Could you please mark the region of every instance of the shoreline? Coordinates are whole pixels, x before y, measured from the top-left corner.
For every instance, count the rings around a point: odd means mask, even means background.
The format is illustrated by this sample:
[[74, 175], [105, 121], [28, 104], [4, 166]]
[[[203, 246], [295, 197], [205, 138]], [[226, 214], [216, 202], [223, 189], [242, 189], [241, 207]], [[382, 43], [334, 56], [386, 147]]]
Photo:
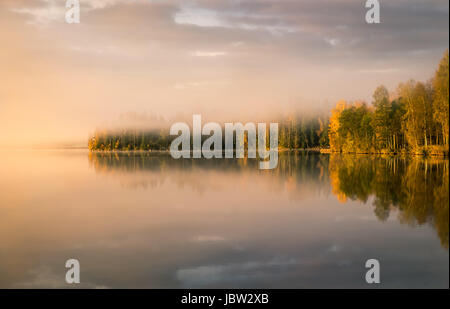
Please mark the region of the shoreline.
[[352, 152], [335, 151], [328, 149], [322, 149], [321, 148], [320, 153], [333, 154], [348, 154], [371, 155], [378, 155], [401, 156], [417, 156], [427, 157], [429, 156], [449, 158], [449, 153], [448, 148], [445, 152], [445, 150], [437, 151], [432, 151], [432, 150], [428, 153], [427, 153], [423, 151], [401, 151], [391, 152], [387, 151], [371, 152], [360, 152], [356, 151]]
[[[436, 152], [431, 152], [427, 154], [419, 152], [408, 152], [404, 151], [394, 152], [345, 152], [333, 151], [329, 149], [324, 148], [320, 149], [316, 148], [307, 148], [303, 149], [301, 148], [291, 149], [287, 148], [283, 148], [278, 150], [278, 152], [314, 152], [322, 154], [332, 154], [355, 155], [370, 155], [377, 156], [381, 155], [396, 156], [410, 156], [429, 157], [427, 156], [448, 158], [449, 156], [448, 151]], [[170, 150], [132, 150], [96, 150], [86, 149], [91, 153], [170, 153]]]

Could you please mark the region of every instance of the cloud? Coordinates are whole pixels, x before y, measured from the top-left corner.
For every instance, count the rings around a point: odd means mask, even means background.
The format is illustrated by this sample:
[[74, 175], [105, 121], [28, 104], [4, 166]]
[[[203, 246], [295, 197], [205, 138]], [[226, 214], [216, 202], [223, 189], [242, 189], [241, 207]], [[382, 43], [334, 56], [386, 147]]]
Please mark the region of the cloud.
[[297, 260], [292, 258], [278, 257], [274, 257], [273, 259], [266, 261], [249, 261], [241, 263], [234, 263], [218, 265], [208, 265], [182, 269], [178, 270], [176, 274], [177, 278], [185, 286], [193, 287], [214, 285], [215, 284], [224, 284], [232, 282], [250, 282], [254, 280], [277, 277], [287, 273], [293, 267], [299, 264]]
[[215, 235], [199, 235], [195, 237], [190, 241], [202, 243], [207, 242], [222, 242], [226, 240], [224, 237]]
[[388, 74], [397, 72], [400, 70], [397, 68], [387, 68], [383, 69], [379, 68], [380, 69], [366, 69], [360, 70], [357, 72], [362, 73], [373, 74], [371, 73], [378, 74]]
[[275, 35], [280, 35], [284, 33], [292, 33], [300, 30], [294, 27], [290, 27], [278, 22], [273, 25], [267, 24], [266, 21], [274, 18], [275, 17], [259, 14], [248, 14], [237, 11], [218, 11], [196, 7], [188, 6], [184, 6], [175, 14], [174, 19], [175, 23], [182, 25], [194, 25], [200, 27], [235, 29], [250, 31], [255, 31], [260, 30], [268, 32]]
[[[88, 0], [82, 2], [82, 22], [87, 25], [86, 32], [100, 24], [118, 30], [118, 34], [127, 30], [130, 35], [129, 40], [135, 38], [135, 42], [152, 39], [168, 45], [221, 46], [234, 41], [250, 43], [250, 46], [274, 44], [285, 53], [294, 54], [302, 53], [312, 57], [318, 57], [328, 55], [330, 46], [335, 52], [333, 59], [350, 55], [356, 59], [366, 59], [372, 55], [392, 57], [407, 53], [420, 57], [417, 51], [427, 51], [445, 48], [448, 44], [448, 1], [433, 0], [389, 1], [381, 4], [381, 25], [368, 25], [364, 19], [366, 9], [361, 1], [352, 0], [296, 1], [287, 0], [283, 1], [268, 0], [254, 1], [152, 1], [144, 2], [133, 0]], [[10, 10], [30, 17], [27, 22], [47, 25], [64, 20], [65, 7], [64, 2], [53, 0], [42, 0], [34, 4], [11, 5]], [[215, 56], [227, 54], [228, 50], [221, 50], [220, 54], [199, 52], [198, 56]]]
[[189, 54], [196, 57], [213, 57], [224, 56], [228, 54], [227, 52], [219, 51], [194, 51]]
[[329, 38], [331, 39], [326, 38], [325, 41], [332, 46], [335, 46], [339, 44], [340, 40], [337, 38]]
[[32, 18], [27, 23], [34, 25], [47, 25], [52, 22], [58, 21], [62, 22], [64, 19], [66, 9], [62, 2], [59, 2], [60, 5], [58, 5], [53, 1], [45, 1], [46, 5], [41, 6], [37, 7], [22, 7], [12, 8], [11, 11], [15, 13], [28, 15]]
[[174, 16], [174, 22], [181, 25], [193, 25], [201, 27], [229, 27], [229, 25], [223, 22], [219, 16], [219, 13], [213, 10], [204, 9], [200, 8], [196, 8], [182, 7]]
[[[381, 2], [381, 25], [366, 24], [364, 1], [356, 0], [260, 0], [256, 1], [162, 0], [87, 0], [81, 1], [81, 24], [71, 25], [64, 23], [65, 2], [57, 0], [1, 0], [0, 5], [0, 34], [9, 43], [0, 50], [0, 66], [6, 73], [0, 89], [1, 107], [0, 126], [12, 135], [3, 139], [12, 141], [35, 134], [37, 139], [55, 134], [77, 136], [83, 140], [97, 125], [130, 111], [158, 113], [169, 118], [175, 114], [186, 114], [195, 110], [220, 113], [221, 117], [245, 117], [287, 109], [293, 106], [301, 110], [341, 99], [369, 101], [377, 84], [383, 84], [393, 91], [399, 82], [409, 79], [426, 80], [431, 77], [442, 54], [449, 44], [448, 32], [449, 4], [447, 0], [394, 0]], [[74, 113], [83, 121], [75, 119]]]
[[[33, 25], [40, 26], [47, 25], [54, 22], [65, 22], [65, 14], [67, 10], [66, 5], [66, 1], [50, 0], [39, 0], [31, 5], [29, 4], [21, 4], [20, 6], [12, 7], [10, 10], [15, 13], [28, 15], [32, 18], [27, 22]], [[82, 0], [80, 3], [80, 12], [87, 13], [93, 10], [103, 9], [122, 3], [126, 3], [126, 0]], [[128, 3], [136, 2], [136, 0], [128, 0]]]

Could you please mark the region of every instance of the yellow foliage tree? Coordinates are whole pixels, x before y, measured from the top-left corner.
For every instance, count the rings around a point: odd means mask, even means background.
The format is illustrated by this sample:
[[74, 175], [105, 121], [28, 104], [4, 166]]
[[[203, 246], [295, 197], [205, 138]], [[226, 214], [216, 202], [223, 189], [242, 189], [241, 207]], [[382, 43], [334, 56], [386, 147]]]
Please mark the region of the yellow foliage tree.
[[347, 109], [347, 103], [345, 100], [341, 100], [337, 102], [336, 107], [332, 110], [330, 119], [329, 130], [329, 137], [330, 149], [335, 152], [341, 152], [342, 150], [343, 141], [338, 132], [340, 123], [339, 122], [339, 118], [342, 112], [346, 107]]

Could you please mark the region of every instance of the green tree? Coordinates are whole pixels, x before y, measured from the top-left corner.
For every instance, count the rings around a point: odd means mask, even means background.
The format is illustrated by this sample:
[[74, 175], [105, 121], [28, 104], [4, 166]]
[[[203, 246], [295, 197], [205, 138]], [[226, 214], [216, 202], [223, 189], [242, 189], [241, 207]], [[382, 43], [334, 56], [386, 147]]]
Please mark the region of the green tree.
[[390, 139], [392, 130], [391, 125], [391, 104], [389, 100], [389, 94], [387, 88], [384, 86], [379, 86], [375, 91], [373, 95], [374, 102], [372, 103], [375, 108], [373, 119], [373, 125], [376, 137], [377, 148], [382, 149], [387, 148], [391, 146]]

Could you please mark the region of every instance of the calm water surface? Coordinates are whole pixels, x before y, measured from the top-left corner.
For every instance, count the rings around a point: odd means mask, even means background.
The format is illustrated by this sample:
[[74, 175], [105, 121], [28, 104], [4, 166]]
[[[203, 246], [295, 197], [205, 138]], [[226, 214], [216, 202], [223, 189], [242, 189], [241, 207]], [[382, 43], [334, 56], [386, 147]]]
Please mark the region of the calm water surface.
[[448, 249], [449, 219], [449, 161], [442, 159], [416, 159], [326, 155], [287, 152], [280, 155], [278, 168], [271, 171], [261, 171], [254, 159], [205, 160], [173, 159], [167, 154], [91, 154], [84, 150], [0, 151], [0, 288], [49, 288], [70, 287], [65, 282], [65, 260], [76, 257], [81, 263], [81, 287], [88, 288], [250, 288], [374, 287], [365, 283], [365, 260], [377, 258], [381, 265], [381, 287], [449, 287], [449, 253]]

